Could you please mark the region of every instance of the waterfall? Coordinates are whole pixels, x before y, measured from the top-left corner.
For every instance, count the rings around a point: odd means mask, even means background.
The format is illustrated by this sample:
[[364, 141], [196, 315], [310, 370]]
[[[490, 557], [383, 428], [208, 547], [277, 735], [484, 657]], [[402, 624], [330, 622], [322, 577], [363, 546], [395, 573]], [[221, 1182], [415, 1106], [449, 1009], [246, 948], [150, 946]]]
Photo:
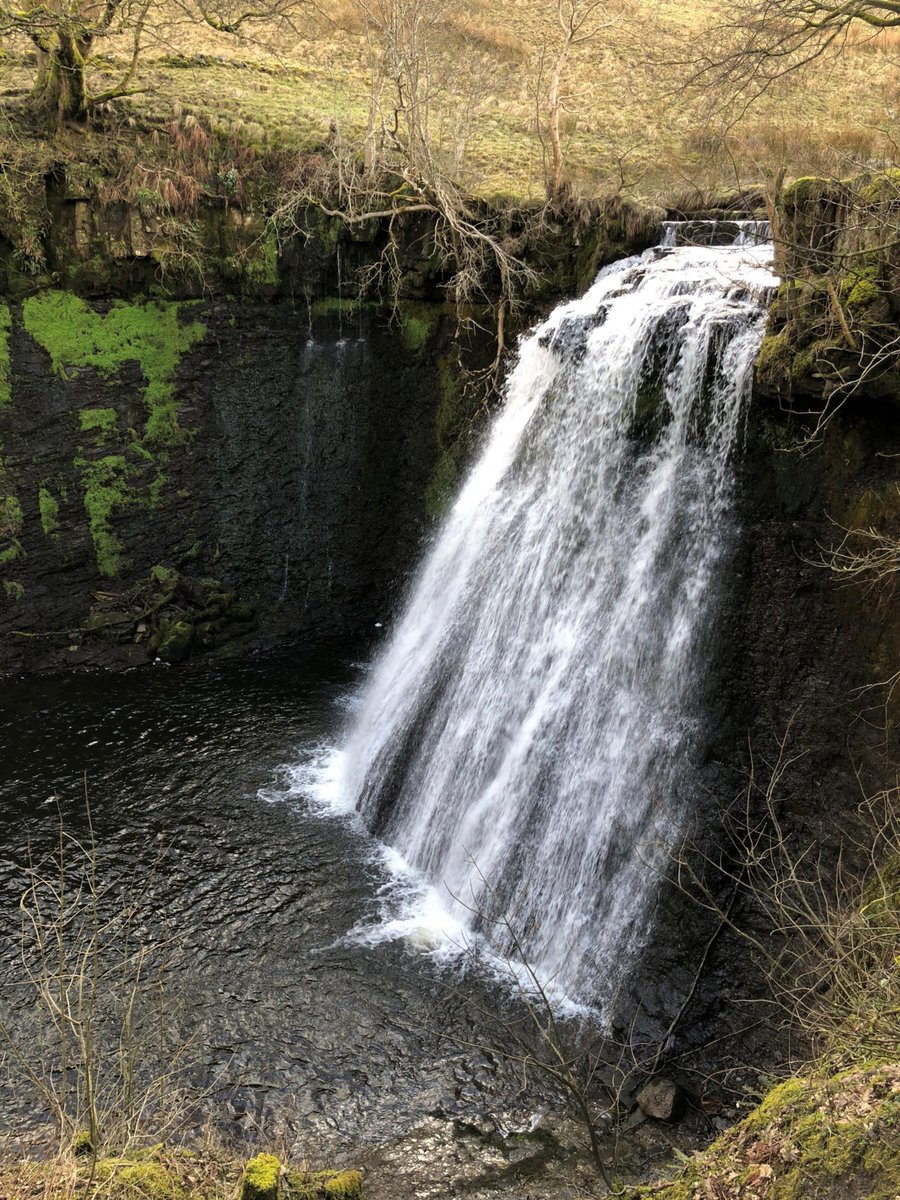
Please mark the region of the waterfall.
[[689, 811], [704, 731], [704, 697], [723, 571], [734, 537], [732, 456], [740, 435], [771, 286], [771, 249], [739, 227], [732, 246], [682, 246], [670, 225], [661, 246], [605, 269], [582, 299], [562, 305], [522, 343], [506, 386], [504, 404], [467, 479], [425, 557], [406, 607], [365, 686], [353, 728], [340, 755], [340, 784], [371, 830], [425, 880], [463, 930], [481, 931], [502, 957], [512, 950], [502, 916], [515, 925], [539, 978], [586, 1002], [608, 995], [644, 936], [655, 899], [660, 833], [679, 829]]

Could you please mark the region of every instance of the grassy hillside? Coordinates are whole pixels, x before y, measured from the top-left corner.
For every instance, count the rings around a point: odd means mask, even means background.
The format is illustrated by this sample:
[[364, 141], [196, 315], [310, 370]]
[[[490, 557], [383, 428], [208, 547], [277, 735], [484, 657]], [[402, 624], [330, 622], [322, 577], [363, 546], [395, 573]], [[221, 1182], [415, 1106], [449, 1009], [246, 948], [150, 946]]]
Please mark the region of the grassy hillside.
[[[815, 65], [772, 97], [756, 102], [734, 125], [723, 148], [713, 134], [721, 125], [722, 104], [682, 91], [688, 68], [681, 64], [716, 17], [713, 5], [643, 0], [617, 10], [611, 23], [575, 53], [564, 87], [567, 95], [563, 124], [570, 175], [587, 193], [614, 190], [653, 200], [701, 189], [731, 188], [758, 181], [768, 169], [786, 166], [788, 174], [841, 173], [889, 155], [890, 130], [899, 95], [897, 34], [852, 37], [841, 54]], [[358, 135], [365, 127], [370, 84], [367, 43], [358, 13], [349, 0], [329, 0], [323, 16], [311, 10], [299, 29], [258, 30], [253, 40], [233, 38], [171, 18], [160, 25], [146, 47], [135, 84], [146, 90], [118, 105], [138, 125], [192, 112], [223, 132], [259, 146], [307, 149], [321, 144], [335, 126], [346, 136]], [[431, 131], [452, 174], [481, 194], [540, 195], [543, 185], [542, 148], [535, 121], [559, 38], [555, 6], [546, 0], [467, 0], [447, 7], [433, 29]], [[4, 95], [12, 98], [28, 89], [31, 73], [26, 45], [7, 43], [2, 61]], [[129, 46], [104, 42], [92, 76], [95, 89], [108, 85], [125, 68]]]

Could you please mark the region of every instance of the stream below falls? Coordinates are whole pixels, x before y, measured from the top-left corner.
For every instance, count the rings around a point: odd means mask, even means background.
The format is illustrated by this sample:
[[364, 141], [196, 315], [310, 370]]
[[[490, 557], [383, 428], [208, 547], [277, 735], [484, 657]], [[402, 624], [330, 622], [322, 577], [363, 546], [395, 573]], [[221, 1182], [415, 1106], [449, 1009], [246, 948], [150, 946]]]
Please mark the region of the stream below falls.
[[[29, 855], [37, 863], [56, 848], [61, 813], [66, 833], [86, 841], [85, 778], [102, 879], [123, 879], [122, 889], [139, 890], [147, 929], [163, 922], [176, 948], [177, 972], [167, 985], [187, 1014], [195, 1087], [212, 1089], [198, 1107], [197, 1123], [209, 1116], [228, 1133], [251, 1140], [296, 1134], [301, 1150], [311, 1137], [324, 1148], [391, 1138], [427, 1113], [498, 1113], [512, 1124], [526, 1122], [541, 1100], [490, 1053], [462, 1047], [463, 1042], [493, 1045], [504, 1033], [485, 1018], [500, 999], [488, 978], [469, 970], [464, 980], [400, 942], [370, 946], [345, 935], [378, 919], [380, 890], [389, 879], [361, 825], [352, 818], [324, 820], [307, 806], [295, 764], [314, 762], [345, 717], [348, 690], [361, 674], [354, 655], [332, 648], [315, 657], [275, 655], [176, 670], [160, 665], [119, 675], [87, 674], [6, 681], [0, 702], [0, 818], [4, 832], [0, 882], [4, 1018], [22, 1029], [31, 1000], [16, 951], [20, 922], [18, 906]], [[0, 1105], [0, 1130], [18, 1133], [27, 1122], [13, 1095]]]

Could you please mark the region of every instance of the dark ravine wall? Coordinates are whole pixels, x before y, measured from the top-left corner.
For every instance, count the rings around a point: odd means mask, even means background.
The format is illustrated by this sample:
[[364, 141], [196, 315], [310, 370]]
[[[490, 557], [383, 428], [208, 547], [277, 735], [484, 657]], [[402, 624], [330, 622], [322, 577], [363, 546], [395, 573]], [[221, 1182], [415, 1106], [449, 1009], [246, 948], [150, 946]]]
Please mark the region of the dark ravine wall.
[[[282, 633], [306, 640], [366, 631], [389, 612], [428, 527], [452, 491], [484, 403], [471, 381], [494, 357], [490, 311], [474, 312], [473, 331], [459, 337], [455, 310], [447, 302], [448, 273], [435, 256], [431, 218], [411, 217], [400, 223], [400, 300], [390, 308], [356, 297], [356, 277], [383, 252], [387, 232], [377, 221], [350, 228], [310, 208], [290, 234], [276, 234], [262, 217], [210, 199], [194, 215], [189, 253], [177, 221], [137, 205], [102, 202], [95, 178], [71, 164], [48, 172], [33, 205], [43, 247], [27, 272], [14, 228], [0, 234], [0, 670], [134, 664], [158, 657], [175, 662], [202, 651], [244, 648]], [[641, 248], [655, 237], [656, 215], [612, 204], [588, 226], [572, 217], [550, 222], [528, 252], [542, 279], [526, 299], [532, 313], [589, 281], [602, 263]]]
[[[900, 664], [900, 632], [893, 579], [847, 581], [829, 568], [830, 555], [850, 530], [872, 530], [900, 541], [900, 395], [891, 369], [855, 387], [844, 403], [836, 404], [829, 364], [851, 362], [845, 345], [836, 359], [833, 346], [844, 337], [824, 280], [828, 277], [845, 304], [861, 280], [856, 268], [842, 286], [839, 268], [861, 243], [874, 245], [876, 222], [866, 228], [851, 204], [823, 206], [818, 189], [802, 182], [782, 203], [780, 265], [789, 277], [773, 304], [738, 466], [735, 508], [741, 531], [725, 595], [708, 701], [708, 742], [697, 766], [696, 793], [690, 800], [696, 823], [683, 852], [710, 881], [719, 905], [729, 906], [734, 882], [702, 861], [719, 855], [728, 871], [739, 870], [738, 850], [721, 831], [724, 810], [741, 803], [752, 776], [757, 784], [750, 811], [759, 820], [764, 792], [782, 743], [788, 765], [773, 796], [788, 841], [798, 855], [814, 846], [827, 872], [834, 868], [844, 832], [870, 844], [874, 833], [863, 801], [897, 782], [899, 693], [893, 683]], [[759, 1005], [770, 995], [745, 944], [667, 880], [661, 885], [651, 940], [621, 1005], [629, 1021], [637, 1002], [641, 1017], [622, 1037], [636, 1030], [652, 1047], [667, 1039], [672, 1013], [681, 1013], [668, 1044], [668, 1066], [689, 1089], [711, 1071], [731, 1084], [748, 1083], [747, 1064], [767, 1065], [800, 1046], [778, 1042], [778, 1017]], [[869, 288], [859, 288], [845, 316], [855, 332], [897, 333], [898, 277], [884, 260], [876, 272], [870, 259], [864, 261]], [[733, 914], [741, 924], [760, 920], [752, 905], [740, 900]], [[847, 842], [845, 863], [851, 870], [854, 851]], [[865, 540], [850, 538], [849, 545], [864, 549]]]
[[[451, 318], [437, 305], [404, 310], [392, 325], [385, 315], [320, 301], [309, 308], [284, 303], [128, 304], [87, 306], [70, 294], [46, 293], [7, 307], [11, 394], [0, 412], [5, 514], [0, 609], [4, 668], [99, 662], [113, 665], [145, 660], [149, 652], [171, 660], [248, 635], [290, 633], [309, 639], [364, 629], [381, 617], [453, 475], [451, 438], [465, 421], [467, 401], [450, 351]], [[71, 348], [70, 338], [95, 337], [86, 363]], [[179, 351], [160, 366], [157, 354], [177, 340]]]
[[758, 374], [761, 388], [791, 405], [805, 400], [837, 406], [851, 397], [900, 399], [900, 370], [894, 344], [900, 312], [900, 245], [896, 236], [900, 222], [900, 176], [895, 170], [847, 179], [800, 178], [783, 190], [773, 210], [777, 268], [783, 279], [759, 359]]

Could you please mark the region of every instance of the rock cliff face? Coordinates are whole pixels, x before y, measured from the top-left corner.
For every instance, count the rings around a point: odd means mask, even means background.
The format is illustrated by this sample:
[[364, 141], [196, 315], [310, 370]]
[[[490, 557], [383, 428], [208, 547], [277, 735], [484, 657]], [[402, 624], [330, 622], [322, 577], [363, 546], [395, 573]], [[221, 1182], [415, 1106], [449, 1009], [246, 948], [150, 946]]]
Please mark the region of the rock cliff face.
[[[311, 209], [282, 237], [260, 216], [213, 197], [178, 219], [154, 200], [106, 200], [100, 170], [69, 163], [52, 169], [20, 196], [24, 225], [0, 223], [0, 670], [183, 659], [190, 654], [282, 634], [308, 639], [363, 632], [385, 615], [416, 557], [422, 537], [451, 492], [484, 406], [470, 380], [494, 355], [490, 311], [472, 313], [474, 333], [459, 338], [455, 310], [447, 302], [448, 270], [436, 257], [429, 217], [398, 221], [399, 302], [389, 308], [356, 296], [358, 273], [381, 255], [387, 232], [377, 221], [350, 228]], [[613, 203], [588, 228], [571, 219], [545, 225], [529, 252], [544, 281], [527, 298], [533, 310], [591, 278], [601, 263], [644, 246], [655, 237], [655, 216]]]
[[438, 305], [406, 307], [391, 325], [386, 315], [339, 304], [118, 302], [89, 304], [66, 292], [44, 292], [6, 307], [5, 340], [12, 386], [0, 413], [3, 466], [2, 617], [4, 665], [141, 661], [149, 651], [172, 660], [255, 631], [317, 637], [366, 629], [383, 615], [395, 585], [409, 567], [428, 519], [440, 506], [454, 473], [454, 444], [469, 414], [449, 344], [454, 322]]
[[[715, 831], [729, 805], [741, 807], [752, 780], [749, 812], [765, 826], [764, 794], [783, 749], [780, 777], [770, 796], [793, 854], [815, 855], [827, 873], [835, 871], [844, 833], [855, 835], [860, 845], [843, 839], [844, 866], [851, 871], [876, 836], [864, 800], [895, 784], [900, 755], [896, 677], [900, 662], [900, 625], [896, 618], [895, 575], [891, 572], [842, 573], [849, 554], [900, 544], [900, 421], [894, 364], [886, 357], [870, 376], [862, 346], [872, 351], [897, 335], [898, 287], [887, 260], [879, 260], [876, 288], [865, 308], [845, 303], [852, 290], [838, 278], [862, 237], [872, 243], [874, 225], [866, 232], [857, 207], [822, 201], [821, 190], [806, 181], [787, 195], [781, 211], [780, 267], [787, 277], [773, 305], [738, 470], [737, 510], [742, 532], [721, 630], [709, 701], [709, 738], [697, 804], [698, 850], [713, 844], [727, 871], [736, 871], [740, 850]], [[742, 1007], [741, 1000], [769, 995], [750, 965], [746, 944], [709, 924], [705, 941], [697, 911], [664, 889], [656, 943], [647, 958], [658, 974], [643, 982], [643, 1001], [651, 1011], [665, 1011], [666, 996], [673, 991], [691, 997], [679, 1034], [684, 1047], [698, 1047], [750, 1023], [764, 1010]], [[773, 1024], [737, 1040], [743, 1060], [772, 1061]], [[762, 929], [756, 906], [740, 898], [733, 914], [738, 923]], [[720, 905], [735, 894], [733, 879], [711, 872]], [[836, 294], [858, 352], [850, 354], [832, 294]], [[702, 973], [695, 977], [700, 945], [710, 946]]]

